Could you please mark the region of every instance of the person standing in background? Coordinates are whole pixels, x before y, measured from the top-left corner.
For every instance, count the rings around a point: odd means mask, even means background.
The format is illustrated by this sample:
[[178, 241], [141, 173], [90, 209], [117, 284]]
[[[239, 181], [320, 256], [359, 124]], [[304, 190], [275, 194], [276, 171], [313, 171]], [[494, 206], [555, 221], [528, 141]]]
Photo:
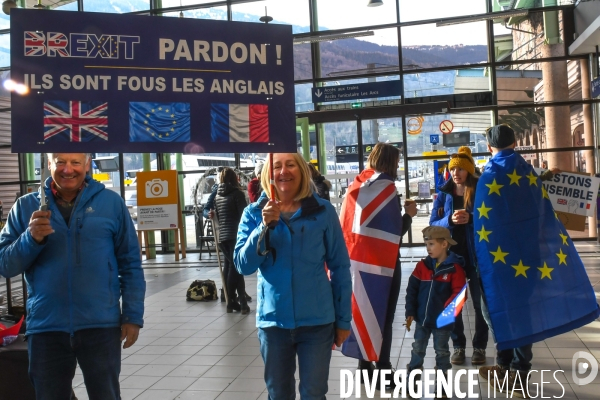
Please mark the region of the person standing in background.
[[[481, 303], [481, 289], [476, 264], [475, 243], [473, 223], [474, 202], [478, 180], [475, 171], [475, 163], [472, 157], [470, 148], [464, 146], [459, 148], [457, 153], [451, 155], [448, 166], [451, 176], [442, 186], [433, 206], [430, 221], [430, 226], [439, 226], [449, 229], [456, 244], [452, 246], [452, 252], [464, 259], [464, 268], [469, 284], [469, 289], [475, 312], [475, 331], [472, 342], [473, 350], [471, 361], [472, 365], [480, 365], [486, 363], [486, 349], [488, 341], [489, 329], [482, 312]], [[465, 362], [466, 337], [464, 331], [464, 323], [461, 312], [456, 318], [451, 337], [453, 342], [454, 352], [451, 358], [452, 364], [461, 365]]]
[[253, 203], [257, 201], [262, 191], [260, 180], [261, 178], [261, 172], [265, 162], [260, 161], [257, 162], [254, 170], [255, 176], [248, 184], [247, 189], [250, 203]]
[[318, 196], [330, 202], [330, 191], [332, 186], [330, 181], [325, 178], [317, 169], [312, 163], [308, 163], [309, 168], [311, 172], [311, 176], [312, 180], [315, 185]]
[[250, 312], [245, 295], [245, 281], [243, 276], [238, 273], [233, 264], [233, 257], [235, 242], [239, 225], [243, 211], [247, 204], [245, 196], [240, 187], [238, 181], [237, 176], [234, 170], [226, 167], [221, 172], [219, 177], [220, 182], [214, 202], [216, 215], [219, 222], [219, 246], [224, 255], [224, 275], [226, 280], [228, 299], [227, 308], [227, 312], [240, 311], [244, 315]]

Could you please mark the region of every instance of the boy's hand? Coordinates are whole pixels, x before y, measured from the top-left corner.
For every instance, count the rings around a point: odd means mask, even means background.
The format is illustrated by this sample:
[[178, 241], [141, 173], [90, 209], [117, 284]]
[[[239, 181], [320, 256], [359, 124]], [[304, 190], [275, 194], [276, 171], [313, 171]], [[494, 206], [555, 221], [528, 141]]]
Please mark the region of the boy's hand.
[[412, 316], [408, 316], [407, 318], [406, 316], [406, 321], [405, 325], [408, 332], [409, 331], [410, 333], [410, 328], [414, 319], [414, 317]]
[[334, 342], [336, 346], [340, 347], [343, 343], [350, 335], [350, 330], [346, 330], [338, 328], [336, 328], [335, 331], [335, 335]]

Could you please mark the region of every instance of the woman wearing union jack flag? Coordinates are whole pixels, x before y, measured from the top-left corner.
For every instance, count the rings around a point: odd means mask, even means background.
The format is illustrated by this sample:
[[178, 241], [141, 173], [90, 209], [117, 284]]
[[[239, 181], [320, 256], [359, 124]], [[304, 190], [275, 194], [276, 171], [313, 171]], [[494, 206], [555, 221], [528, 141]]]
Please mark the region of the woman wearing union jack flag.
[[[344, 355], [359, 359], [358, 369], [367, 370], [371, 377], [375, 369], [392, 370], [390, 356], [392, 337], [392, 326], [400, 290], [401, 276], [399, 257], [399, 249], [402, 235], [409, 229], [416, 212], [416, 203], [406, 201], [406, 212], [403, 217], [394, 182], [397, 177], [399, 158], [399, 149], [389, 144], [378, 143], [369, 155], [367, 168], [358, 175], [349, 189], [343, 204], [340, 216], [345, 239], [350, 255], [353, 280], [353, 318], [350, 338], [344, 344], [342, 351]], [[376, 361], [375, 368], [371, 362]]]

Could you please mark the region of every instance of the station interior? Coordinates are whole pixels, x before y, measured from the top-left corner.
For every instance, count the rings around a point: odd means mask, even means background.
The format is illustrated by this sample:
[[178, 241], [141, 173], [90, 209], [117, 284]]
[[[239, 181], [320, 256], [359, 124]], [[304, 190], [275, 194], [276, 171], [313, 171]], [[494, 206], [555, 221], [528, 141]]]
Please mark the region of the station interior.
[[[293, 40], [293, 71], [296, 150], [331, 182], [331, 202], [339, 213], [349, 185], [364, 167], [371, 148], [379, 142], [390, 143], [400, 149], [396, 190], [402, 199], [415, 199], [419, 208], [400, 250], [402, 285], [393, 328], [392, 367], [403, 370], [410, 359], [414, 333], [404, 327], [405, 288], [416, 263], [427, 256], [421, 231], [427, 226], [448, 159], [461, 146], [469, 147], [477, 167], [482, 170], [490, 158], [485, 134], [487, 127], [504, 123], [515, 129], [517, 152], [538, 171], [551, 168], [600, 178], [600, 1], [586, 0], [85, 0], [4, 0], [0, 17], [0, 82], [11, 80], [11, 8], [40, 8], [57, 13], [95, 13], [140, 15], [148, 19], [165, 18], [189, 20], [291, 25]], [[244, 187], [253, 176], [256, 165], [267, 160], [268, 153], [157, 153], [92, 152], [91, 176], [122, 197], [139, 234], [146, 289], [144, 325], [136, 344], [122, 353], [121, 399], [268, 400], [256, 327], [256, 275], [246, 276], [246, 291], [252, 298], [249, 315], [227, 313], [224, 301], [195, 302], [186, 300], [186, 290], [195, 279], [210, 279], [222, 286], [219, 269], [223, 260], [215, 241], [212, 223], [202, 212], [221, 167], [234, 167]], [[533, 370], [559, 371], [551, 378], [535, 372], [533, 382], [547, 380], [542, 397], [588, 400], [599, 398], [600, 375], [584, 387], [574, 383], [575, 352], [586, 351], [600, 364], [600, 319], [588, 325], [534, 344]], [[14, 87], [0, 85], [0, 223], [3, 227], [10, 209], [19, 197], [39, 189], [41, 179], [47, 175], [39, 153], [15, 153], [12, 149], [18, 139], [11, 130]], [[176, 170], [179, 186], [181, 229], [145, 231], [138, 224], [138, 172]], [[599, 222], [592, 212], [565, 226], [582, 260], [596, 294], [600, 299], [600, 267]], [[0, 279], [0, 315], [24, 313], [24, 278]], [[357, 361], [334, 350], [330, 366], [328, 399], [341, 399], [340, 370], [356, 370]], [[382, 88], [382, 97], [357, 96], [324, 101], [320, 97], [344, 88]], [[469, 298], [463, 311], [469, 356], [475, 323], [473, 305]], [[79, 400], [89, 399], [79, 368], [72, 384]], [[502, 398], [481, 381], [474, 389], [481, 399]], [[495, 346], [489, 340], [486, 365], [495, 365]], [[434, 368], [436, 358], [430, 345], [423, 367]], [[468, 361], [458, 369], [477, 370]]]

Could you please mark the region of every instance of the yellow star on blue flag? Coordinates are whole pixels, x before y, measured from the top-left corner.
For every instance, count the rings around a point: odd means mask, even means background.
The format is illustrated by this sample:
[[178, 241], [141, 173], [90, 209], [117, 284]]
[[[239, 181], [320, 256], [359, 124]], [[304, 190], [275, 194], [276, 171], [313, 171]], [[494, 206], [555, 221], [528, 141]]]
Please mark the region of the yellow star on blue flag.
[[534, 176], [533, 170], [531, 170], [529, 175], [525, 176], [529, 179], [529, 184], [537, 186], [537, 182], [538, 178], [535, 174]]
[[516, 270], [515, 277], [517, 277], [521, 275], [527, 278], [526, 271], [531, 268], [528, 266], [523, 265], [523, 264], [522, 260], [519, 260], [519, 264], [517, 265], [510, 265]]
[[490, 255], [491, 253], [494, 257], [494, 263], [500, 261], [506, 264], [506, 262], [505, 257], [510, 253], [504, 252], [502, 251], [499, 245], [498, 248], [494, 253], [494, 251], [490, 251]]
[[538, 270], [542, 271], [541, 278], [542, 279], [546, 278], [545, 277], [552, 280], [551, 273], [554, 269], [555, 268], [549, 268], [546, 263], [547, 262], [544, 262], [543, 267], [539, 267]]
[[477, 208], [477, 209], [479, 213], [479, 218], [484, 217], [489, 219], [489, 217], [488, 212], [493, 209], [485, 206], [485, 202], [482, 202], [482, 203], [481, 207]]
[[496, 182], [496, 180], [495, 178], [491, 184], [485, 184], [489, 189], [489, 194], [495, 193], [499, 195], [500, 197], [500, 189], [505, 185], [501, 185]]
[[486, 231], [484, 226], [482, 224], [482, 229], [479, 231], [477, 231], [480, 237], [479, 241], [485, 240], [485, 241], [489, 242], [488, 236], [493, 232], [489, 231]]
[[562, 251], [562, 249], [559, 249], [559, 253], [556, 253], [556, 255], [559, 259], [559, 265], [563, 264], [566, 265], [567, 265], [566, 258], [567, 258], [567, 254], [564, 254]]
[[523, 176], [518, 175], [515, 168], [512, 174], [507, 174], [507, 175], [510, 179], [510, 185], [515, 184], [518, 186], [519, 186], [519, 179], [523, 178], [521, 177]]

